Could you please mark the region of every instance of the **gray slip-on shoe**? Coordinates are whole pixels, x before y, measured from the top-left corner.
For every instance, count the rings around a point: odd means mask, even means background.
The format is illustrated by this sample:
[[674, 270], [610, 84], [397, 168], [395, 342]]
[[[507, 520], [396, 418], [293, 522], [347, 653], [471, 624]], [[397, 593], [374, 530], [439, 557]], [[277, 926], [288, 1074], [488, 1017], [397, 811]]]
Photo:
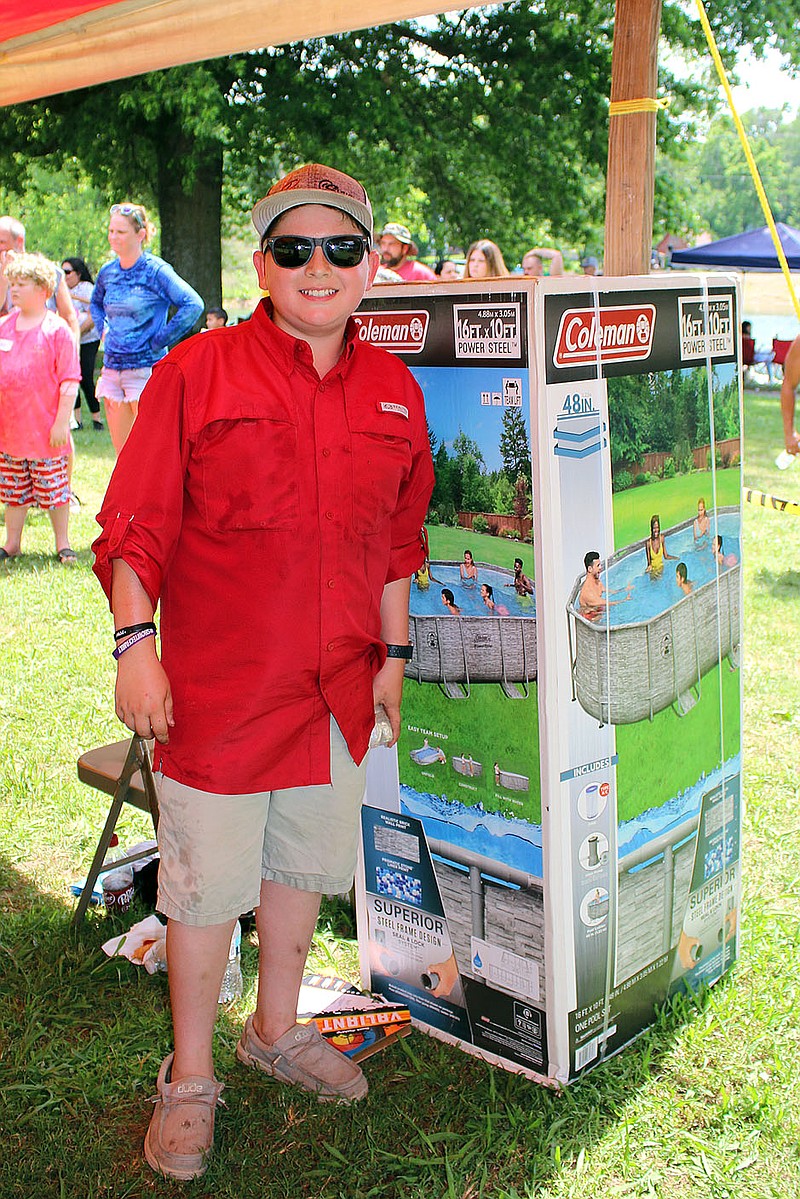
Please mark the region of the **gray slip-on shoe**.
[[324, 1039], [315, 1024], [296, 1024], [272, 1045], [268, 1045], [254, 1032], [252, 1015], [246, 1021], [236, 1052], [239, 1061], [281, 1081], [298, 1086], [317, 1095], [318, 1100], [349, 1103], [366, 1097], [369, 1088], [361, 1068]]
[[205, 1173], [213, 1146], [215, 1109], [218, 1102], [225, 1104], [219, 1098], [224, 1085], [215, 1080], [196, 1076], [188, 1076], [174, 1083], [170, 1081], [174, 1054], [170, 1054], [163, 1062], [158, 1076], [157, 1093], [152, 1100], [155, 1106], [145, 1138], [144, 1149], [146, 1160], [157, 1173], [183, 1181], [188, 1181]]

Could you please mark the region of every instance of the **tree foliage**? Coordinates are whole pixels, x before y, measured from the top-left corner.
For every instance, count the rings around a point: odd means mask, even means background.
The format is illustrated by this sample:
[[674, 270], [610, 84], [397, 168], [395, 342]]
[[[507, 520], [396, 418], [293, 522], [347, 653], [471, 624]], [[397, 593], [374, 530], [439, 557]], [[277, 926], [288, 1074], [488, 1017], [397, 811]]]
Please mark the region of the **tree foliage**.
[[[693, 193], [693, 209], [688, 226], [695, 232], [707, 230], [715, 237], [729, 236], [764, 225], [764, 217], [732, 118], [726, 114], [721, 114], [711, 122], [705, 141], [694, 147], [686, 162], [687, 182]], [[757, 109], [745, 114], [742, 119], [775, 219], [794, 225], [800, 223], [800, 116], [789, 122], [781, 109]]]
[[509, 480], [514, 484], [521, 475], [530, 484], [532, 475], [531, 450], [521, 408], [506, 408], [503, 413], [501, 434], [499, 445], [504, 470]]
[[[25, 189], [30, 162], [37, 157], [54, 166], [76, 159], [108, 202], [126, 196], [155, 204], [160, 218], [163, 254], [212, 302], [219, 300], [221, 199], [224, 181], [227, 212], [245, 211], [281, 171], [305, 160], [333, 161], [363, 178], [373, 196], [378, 221], [397, 217], [413, 224], [423, 250], [434, 253], [487, 235], [501, 244], [508, 262], [516, 262], [532, 241], [601, 244], [614, 7], [613, 0], [515, 0], [507, 4], [473, 9], [179, 67], [6, 109], [0, 113], [0, 175], [19, 196]], [[769, 0], [709, 1], [707, 11], [728, 61], [736, 47], [774, 45], [800, 59], [800, 36], [791, 6]], [[658, 122], [659, 143], [671, 155], [689, 152], [697, 113], [712, 105], [715, 90], [706, 67], [678, 77], [662, 66], [659, 89], [671, 103]], [[678, 0], [664, 0], [662, 30], [665, 46], [708, 63], [699, 25]], [[692, 200], [676, 172], [659, 171], [655, 212], [670, 220]]]
[[[678, 468], [690, 467], [691, 449], [710, 443], [710, 421], [706, 370], [704, 366], [691, 371], [680, 370], [622, 377], [609, 380], [608, 389], [612, 465], [637, 464], [646, 453], [667, 453], [672, 455]], [[715, 438], [719, 441], [739, 435], [738, 389], [735, 381], [721, 386], [717, 380], [714, 389], [714, 416]]]

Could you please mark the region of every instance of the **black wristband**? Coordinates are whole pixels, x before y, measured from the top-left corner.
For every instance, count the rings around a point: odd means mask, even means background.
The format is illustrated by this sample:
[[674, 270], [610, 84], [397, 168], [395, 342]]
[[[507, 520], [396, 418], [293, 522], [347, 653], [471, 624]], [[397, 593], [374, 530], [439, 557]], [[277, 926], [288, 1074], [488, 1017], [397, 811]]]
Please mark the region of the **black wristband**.
[[387, 657], [392, 658], [399, 658], [407, 660], [411, 659], [413, 655], [413, 646], [410, 644], [405, 645], [393, 644], [386, 644]]
[[137, 624], [116, 630], [114, 633], [114, 640], [118, 642], [135, 633], [146, 630], [151, 630], [155, 635], [156, 631], [156, 627], [155, 623], [151, 621]]

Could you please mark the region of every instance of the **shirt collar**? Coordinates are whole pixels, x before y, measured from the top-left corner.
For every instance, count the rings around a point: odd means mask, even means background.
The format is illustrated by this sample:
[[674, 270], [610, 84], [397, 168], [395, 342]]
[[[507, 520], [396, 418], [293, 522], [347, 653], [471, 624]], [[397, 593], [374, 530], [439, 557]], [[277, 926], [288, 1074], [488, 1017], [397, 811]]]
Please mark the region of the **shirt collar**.
[[[273, 354], [279, 357], [285, 369], [290, 372], [298, 361], [313, 368], [313, 359], [309, 344], [303, 340], [294, 337], [278, 327], [273, 320], [273, 304], [266, 296], [257, 306], [251, 318], [259, 337]], [[335, 373], [349, 363], [358, 343], [358, 333], [359, 327], [356, 321], [350, 316], [345, 329], [345, 341], [343, 353], [331, 373]]]

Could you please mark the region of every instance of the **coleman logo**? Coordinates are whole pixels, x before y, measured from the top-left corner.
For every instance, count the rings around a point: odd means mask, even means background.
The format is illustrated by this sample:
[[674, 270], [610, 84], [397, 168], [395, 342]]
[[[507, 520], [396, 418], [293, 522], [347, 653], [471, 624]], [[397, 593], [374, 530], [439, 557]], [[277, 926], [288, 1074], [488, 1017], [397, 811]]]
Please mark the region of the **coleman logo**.
[[425, 310], [391, 312], [387, 311], [360, 313], [353, 315], [358, 329], [359, 340], [399, 353], [420, 353], [424, 347], [430, 318], [430, 314]]
[[642, 304], [619, 307], [602, 308], [599, 313], [599, 326], [595, 310], [568, 310], [561, 316], [553, 357], [554, 366], [561, 367], [589, 365], [597, 362], [599, 352], [602, 363], [622, 362], [647, 359], [652, 351], [656, 312], [654, 304]]

